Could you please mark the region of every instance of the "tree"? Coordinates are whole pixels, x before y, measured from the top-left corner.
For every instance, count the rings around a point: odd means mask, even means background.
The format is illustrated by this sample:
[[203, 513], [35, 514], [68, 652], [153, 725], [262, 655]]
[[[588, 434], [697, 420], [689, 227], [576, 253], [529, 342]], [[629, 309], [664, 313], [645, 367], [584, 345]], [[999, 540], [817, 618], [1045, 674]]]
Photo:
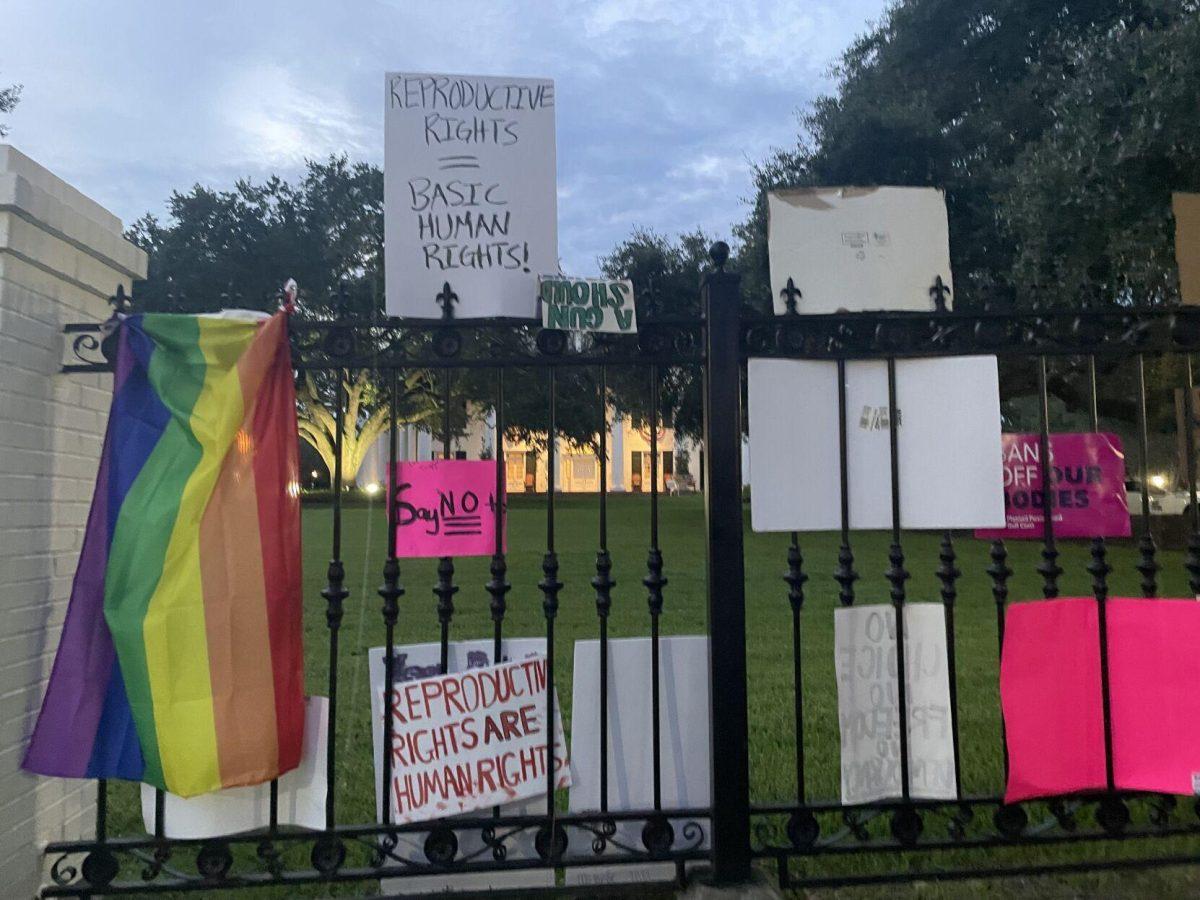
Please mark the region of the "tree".
[[[342, 434], [342, 476], [344, 484], [354, 481], [366, 453], [391, 424], [388, 386], [380, 388], [367, 370], [359, 370], [339, 384], [345, 399]], [[334, 384], [321, 385], [312, 373], [306, 372], [297, 387], [298, 426], [301, 438], [314, 448], [332, 475], [336, 461], [337, 422], [334, 401], [329, 395]], [[427, 423], [438, 413], [438, 402], [427, 372], [416, 370], [397, 378], [397, 423]]]
[[[713, 240], [699, 229], [671, 240], [648, 229], [638, 228], [600, 261], [601, 270], [607, 277], [631, 279], [638, 302], [639, 323], [653, 316], [700, 316], [699, 282], [710, 266], [707, 254]], [[660, 414], [663, 422], [680, 434], [698, 437], [702, 430], [702, 401], [699, 374], [695, 367], [677, 366], [659, 372]], [[647, 427], [650, 419], [648, 376], [644, 369], [617, 369], [610, 374], [611, 396], [616, 411], [629, 415], [635, 427]]]
[[[793, 148], [775, 153], [756, 168], [756, 195], [751, 216], [737, 229], [747, 288], [763, 298], [768, 293], [765, 192], [773, 187], [827, 184], [933, 185], [946, 189], [957, 305], [1028, 301], [1032, 276], [1071, 273], [1063, 293], [1078, 303], [1079, 292], [1111, 303], [1127, 301], [1125, 288], [1137, 285], [1144, 301], [1169, 296], [1163, 271], [1171, 251], [1161, 229], [1143, 227], [1112, 248], [1094, 238], [1092, 229], [1158, 215], [1163, 224], [1163, 181], [1177, 172], [1153, 170], [1154, 155], [1137, 164], [1120, 158], [1137, 144], [1126, 141], [1135, 131], [1148, 130], [1161, 150], [1184, 139], [1172, 158], [1182, 163], [1188, 154], [1195, 125], [1181, 120], [1194, 111], [1195, 99], [1182, 95], [1195, 68], [1195, 2], [1186, 0], [901, 0], [843, 54], [835, 68], [837, 94], [820, 98], [801, 119], [804, 131]], [[1090, 161], [1125, 163], [1100, 174], [1109, 203], [1084, 203], [1086, 241], [1076, 242], [1078, 208], [1065, 184], [1090, 188]], [[1036, 214], [1049, 210], [1076, 224], [1057, 234]], [[1181, 104], [1169, 115], [1165, 106], [1172, 101]]]
[[[12, 85], [6, 88], [0, 89], [0, 114], [9, 114], [14, 110], [20, 99], [22, 85]], [[8, 128], [4, 125], [0, 123], [0, 138], [8, 134]]]
[[1164, 303], [1178, 299], [1171, 207], [1172, 190], [1200, 190], [1200, 128], [1195, 91], [1200, 75], [1200, 18], [1194, 15], [1127, 30], [1106, 30], [1080, 41], [1074, 53], [1074, 76], [1056, 98], [1054, 124], [1025, 146], [999, 180], [996, 197], [1009, 233], [1021, 236], [1012, 257], [1015, 282], [1040, 286], [1048, 301], [1094, 298], [1102, 302]]
[[[345, 303], [343, 314], [370, 320], [382, 312], [382, 174], [378, 167], [362, 163], [350, 164], [344, 155], [321, 162], [308, 161], [305, 176], [294, 185], [274, 176], [259, 184], [240, 179], [230, 191], [216, 191], [196, 184], [188, 193], [174, 192], [168, 202], [169, 220], [165, 225], [149, 214], [136, 221], [126, 236], [150, 254], [148, 278], [138, 286], [138, 305], [142, 309], [189, 312], [213, 311], [232, 302], [261, 309], [274, 309], [283, 280], [294, 277], [300, 286], [299, 311], [310, 318], [332, 318], [339, 302]], [[331, 288], [345, 284], [344, 300], [332, 299]]]
[[638, 312], [640, 316], [659, 315], [699, 315], [699, 280], [709, 266], [708, 253], [712, 240], [700, 229], [680, 235], [673, 241], [647, 228], [635, 228], [630, 236], [617, 245], [609, 254], [599, 260], [601, 270], [608, 278], [630, 278], [640, 299]]

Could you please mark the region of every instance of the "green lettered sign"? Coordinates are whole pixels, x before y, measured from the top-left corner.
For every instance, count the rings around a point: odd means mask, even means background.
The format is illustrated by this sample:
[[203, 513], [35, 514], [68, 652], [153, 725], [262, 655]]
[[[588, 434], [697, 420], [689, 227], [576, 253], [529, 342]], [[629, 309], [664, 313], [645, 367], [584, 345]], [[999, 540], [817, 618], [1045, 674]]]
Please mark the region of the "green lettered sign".
[[538, 277], [543, 327], [571, 331], [621, 333], [636, 333], [637, 327], [632, 283], [628, 280], [577, 278], [559, 275]]

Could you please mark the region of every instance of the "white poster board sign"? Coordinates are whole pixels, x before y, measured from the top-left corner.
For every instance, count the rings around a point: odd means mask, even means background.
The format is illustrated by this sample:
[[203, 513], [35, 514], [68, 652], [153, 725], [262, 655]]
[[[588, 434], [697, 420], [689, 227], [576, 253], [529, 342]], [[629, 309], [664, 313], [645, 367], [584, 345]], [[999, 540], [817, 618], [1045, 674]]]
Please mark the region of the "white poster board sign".
[[[205, 839], [241, 833], [270, 826], [270, 785], [230, 788], [186, 799], [166, 791], [164, 806], [164, 837], [176, 839]], [[295, 826], [316, 830], [325, 828], [326, 766], [328, 700], [324, 697], [307, 697], [305, 708], [305, 725], [299, 766], [278, 778], [277, 801], [277, 823], [282, 826]], [[143, 820], [147, 832], [153, 835], [155, 827], [155, 789], [142, 783], [140, 795]]]
[[[709, 679], [708, 640], [704, 635], [660, 638], [660, 759], [661, 797], [664, 808], [707, 807], [711, 801]], [[651, 640], [646, 638], [608, 640], [608, 810], [621, 811], [653, 808], [653, 714], [650, 685], [652, 675]], [[569, 800], [570, 813], [600, 810], [600, 641], [590, 640], [575, 643], [572, 706], [572, 787]], [[675, 877], [674, 863], [632, 863], [624, 865], [572, 866], [565, 869], [566, 885], [665, 881]], [[569, 829], [568, 857], [596, 858], [590, 849], [594, 835], [581, 829]], [[642, 850], [642, 822], [617, 822], [615, 841]], [[676, 847], [693, 845], [683, 833], [688, 820], [672, 819]], [[705, 836], [700, 848], [708, 848], [709, 820], [699, 820]], [[622, 853], [610, 845], [604, 852], [610, 856]]]
[[[546, 868], [525, 870], [446, 874], [387, 879], [380, 881], [383, 894], [483, 891], [553, 886], [554, 872]], [[385, 682], [385, 647], [375, 647], [368, 650], [372, 722], [377, 818], [382, 822], [381, 767], [383, 740], [383, 686]], [[394, 647], [394, 683], [402, 683], [438, 675], [440, 671], [440, 643], [432, 642]], [[493, 665], [494, 642], [490, 639], [450, 642], [448, 656], [449, 671], [461, 671]], [[502, 660], [522, 660], [546, 654], [546, 638], [513, 638], [502, 641]], [[527, 829], [509, 838], [506, 844], [508, 860], [538, 859], [534, 844], [535, 829]], [[424, 844], [427, 832], [410, 832], [399, 835], [395, 854], [415, 862], [425, 863]], [[541, 814], [545, 809], [545, 796], [503, 804], [500, 808], [503, 815], [513, 816]], [[469, 856], [485, 850], [479, 829], [456, 830], [460, 856]]]
[[537, 274], [558, 269], [554, 82], [544, 79], [388, 72], [385, 78], [385, 165], [384, 176], [386, 308], [389, 315], [419, 318], [440, 318], [442, 311], [435, 299], [447, 282], [457, 296], [454, 312], [460, 318], [507, 316], [532, 318], [536, 315]]
[[[995, 357], [974, 356], [896, 361], [901, 526], [910, 529], [1003, 527], [1005, 519], [997, 363]], [[840, 473], [837, 364], [823, 361], [751, 359], [748, 366], [749, 446], [752, 522], [755, 531], [815, 531], [840, 529]], [[887, 369], [884, 361], [851, 361], [846, 364], [847, 448], [850, 528], [878, 529], [891, 527], [891, 479]]]
[[[860, 804], [901, 797], [900, 732], [894, 607], [876, 604], [835, 609], [835, 662], [841, 742], [841, 803]], [[904, 636], [910, 797], [915, 799], [956, 800], [944, 606], [934, 603], [912, 603], [904, 607]]]
[[790, 277], [802, 294], [796, 311], [806, 314], [869, 310], [932, 310], [930, 289], [939, 275], [947, 288], [951, 287], [947, 210], [943, 192], [931, 187], [818, 187], [777, 191], [768, 193], [768, 242], [770, 275], [776, 313], [786, 312], [786, 299], [782, 294]]

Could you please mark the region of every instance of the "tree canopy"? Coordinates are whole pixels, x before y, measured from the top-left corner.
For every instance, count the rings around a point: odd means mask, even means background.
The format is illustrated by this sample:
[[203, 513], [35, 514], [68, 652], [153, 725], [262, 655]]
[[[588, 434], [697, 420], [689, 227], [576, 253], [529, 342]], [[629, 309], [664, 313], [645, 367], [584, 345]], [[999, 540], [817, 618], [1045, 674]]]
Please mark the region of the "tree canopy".
[[1112, 30], [1092, 35], [1079, 43], [1073, 77], [1056, 99], [1054, 123], [1021, 151], [999, 184], [996, 197], [1009, 232], [1021, 238], [1014, 242], [1013, 275], [1017, 283], [1038, 285], [1044, 295], [1051, 286], [1061, 297], [1158, 303], [1176, 300], [1178, 289], [1170, 199], [1172, 191], [1200, 188], [1200, 108], [1195, 87], [1200, 83], [1200, 17], [1193, 15], [1121, 32]]
[[149, 213], [136, 221], [128, 233], [129, 239], [149, 252], [149, 277], [137, 287], [138, 307], [162, 311], [209, 312], [232, 304], [273, 310], [284, 280], [294, 277], [300, 286], [299, 306], [303, 314], [324, 318], [333, 315], [331, 289], [344, 282], [350, 314], [369, 318], [375, 314], [382, 295], [383, 191], [381, 170], [373, 164], [351, 163], [343, 156], [322, 161], [308, 161], [305, 174], [294, 184], [274, 176], [261, 183], [239, 180], [231, 190], [218, 191], [196, 184], [188, 193], [174, 192], [168, 202], [169, 219], [165, 224]]
[[777, 151], [756, 167], [756, 191], [750, 216], [737, 230], [748, 291], [765, 295], [768, 290], [765, 192], [773, 187], [809, 185], [933, 185], [946, 190], [958, 304], [1025, 302], [1035, 294], [1045, 301], [1162, 302], [1176, 296], [1169, 191], [1200, 186], [1195, 90], [1199, 50], [1195, 3], [1168, 0], [901, 0], [846, 50], [834, 68], [837, 93], [819, 98], [801, 117], [802, 130], [794, 147]]
[[[11, 85], [5, 88], [0, 88], [0, 114], [10, 114], [15, 108], [19, 101], [22, 88], [22, 85]], [[0, 122], [0, 138], [8, 134], [8, 127]]]

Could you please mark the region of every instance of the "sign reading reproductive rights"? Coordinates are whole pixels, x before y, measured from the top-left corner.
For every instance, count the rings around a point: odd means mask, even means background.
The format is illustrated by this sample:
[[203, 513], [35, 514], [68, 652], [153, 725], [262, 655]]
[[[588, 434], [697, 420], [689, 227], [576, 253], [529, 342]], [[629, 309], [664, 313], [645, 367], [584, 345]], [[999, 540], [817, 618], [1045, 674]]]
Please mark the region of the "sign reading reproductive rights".
[[510, 317], [531, 318], [536, 314], [537, 274], [555, 270], [558, 264], [555, 111], [554, 81], [546, 79], [399, 72], [386, 74], [384, 128], [384, 250], [387, 314], [415, 318], [440, 318], [449, 303], [456, 318]]
[[[1052, 467], [1050, 499], [1053, 532], [1056, 537], [1128, 537], [1130, 533], [1129, 511], [1124, 485], [1125, 471], [1124, 456], [1120, 436], [1111, 433], [1086, 432], [1051, 434], [1049, 440]], [[1002, 435], [1005, 507], [1007, 524], [1005, 528], [976, 530], [975, 537], [985, 539], [1039, 539], [1043, 536], [1044, 504], [1040, 441], [1038, 434], [1006, 434]]]
[[507, 663], [397, 684], [393, 688], [392, 782], [389, 786], [396, 824], [426, 821], [499, 805], [545, 793], [551, 766], [556, 789], [570, 787], [570, 773], [557, 702], [554, 707], [552, 760], [549, 753], [546, 713], [547, 659], [541, 655]]
[[[381, 879], [380, 893], [387, 896], [402, 894], [423, 895], [447, 891], [475, 895], [491, 890], [515, 890], [554, 886], [554, 870], [539, 867], [492, 871], [446, 871]], [[492, 666], [496, 661], [505, 662], [546, 655], [547, 641], [545, 635], [535, 638], [505, 637], [497, 660], [493, 638], [451, 641], [447, 645], [446, 672], [460, 672]], [[377, 820], [383, 822], [384, 774], [386, 647], [373, 647], [368, 652]], [[440, 642], [396, 645], [393, 650], [393, 685], [442, 676]], [[392, 857], [415, 863], [427, 863], [424, 846], [430, 832], [417, 830], [395, 833]], [[492, 852], [478, 828], [456, 827], [451, 817], [443, 823], [454, 830], [460, 858], [475, 858]], [[506, 860], [537, 860], [536, 829], [528, 829], [510, 836], [506, 844]], [[503, 816], [533, 816], [545, 811], [546, 802], [544, 793], [499, 806]]]
[[[390, 502], [394, 503], [396, 527], [396, 555], [400, 557], [489, 556], [496, 552], [495, 516], [496, 512], [496, 467], [492, 461], [436, 460], [432, 461], [396, 463], [389, 491]], [[501, 523], [502, 552], [505, 522]], [[506, 503], [502, 492], [499, 503]], [[502, 507], [500, 515], [504, 518], [506, 510]]]

